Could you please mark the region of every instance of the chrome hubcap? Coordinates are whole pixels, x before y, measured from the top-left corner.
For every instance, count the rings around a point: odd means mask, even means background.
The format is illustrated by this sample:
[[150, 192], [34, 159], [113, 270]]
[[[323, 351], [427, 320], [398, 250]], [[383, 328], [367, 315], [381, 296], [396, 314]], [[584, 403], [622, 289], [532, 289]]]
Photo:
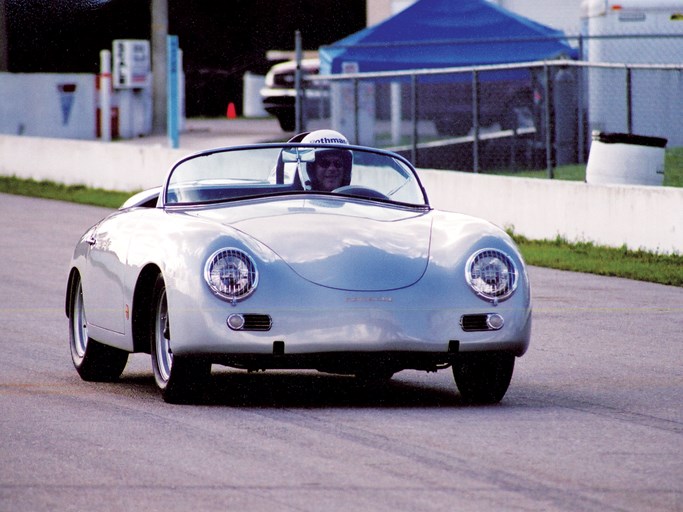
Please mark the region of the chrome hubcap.
[[160, 376], [164, 381], [169, 381], [173, 360], [173, 355], [170, 348], [170, 330], [168, 318], [168, 309], [165, 289], [160, 295], [156, 310], [155, 335], [155, 344], [157, 368]]
[[73, 342], [75, 351], [78, 357], [83, 358], [85, 355], [88, 339], [87, 324], [83, 301], [82, 287], [79, 283], [74, 302], [72, 319]]

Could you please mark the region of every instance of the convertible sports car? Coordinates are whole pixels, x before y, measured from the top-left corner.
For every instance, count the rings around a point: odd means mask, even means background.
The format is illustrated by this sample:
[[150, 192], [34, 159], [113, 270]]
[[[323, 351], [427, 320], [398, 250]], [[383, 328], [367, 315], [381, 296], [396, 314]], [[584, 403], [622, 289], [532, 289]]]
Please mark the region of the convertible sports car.
[[174, 403], [192, 402], [209, 382], [212, 363], [252, 371], [272, 369], [313, 369], [373, 380], [387, 379], [404, 368], [432, 372], [450, 367], [463, 402], [494, 403], [502, 399], [511, 381], [515, 360], [528, 349], [531, 326], [530, 286], [522, 257], [507, 233], [481, 219], [432, 209], [414, 167], [401, 156], [385, 151], [352, 145], [338, 132], [322, 130], [298, 137], [295, 142], [214, 149], [190, 155], [173, 166], [163, 186], [131, 197], [122, 207], [88, 230], [76, 245], [69, 271], [66, 299], [71, 355], [78, 374], [86, 381], [115, 381], [124, 370], [130, 352], [150, 353], [155, 381], [164, 400]]

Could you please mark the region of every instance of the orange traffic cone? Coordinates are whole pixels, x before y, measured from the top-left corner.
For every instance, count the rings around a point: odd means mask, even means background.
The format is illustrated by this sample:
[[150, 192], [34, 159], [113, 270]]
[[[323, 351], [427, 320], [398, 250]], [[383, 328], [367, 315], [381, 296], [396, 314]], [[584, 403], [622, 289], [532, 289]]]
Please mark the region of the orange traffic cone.
[[228, 119], [236, 119], [237, 117], [235, 105], [232, 101], [228, 105], [226, 114]]

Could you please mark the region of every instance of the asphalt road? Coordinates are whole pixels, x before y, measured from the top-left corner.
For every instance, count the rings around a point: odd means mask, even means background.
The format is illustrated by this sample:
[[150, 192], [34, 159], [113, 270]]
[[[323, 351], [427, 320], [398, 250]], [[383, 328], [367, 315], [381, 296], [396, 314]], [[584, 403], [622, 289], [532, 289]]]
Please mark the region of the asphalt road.
[[462, 405], [448, 370], [433, 374], [401, 372], [384, 387], [366, 388], [349, 378], [306, 372], [243, 373], [217, 367], [206, 404], [191, 406], [165, 405], [155, 390], [148, 356], [133, 355], [120, 383], [85, 383], [78, 377], [70, 362], [63, 298], [71, 249], [82, 232], [107, 212], [103, 209], [0, 194], [0, 327], [0, 511], [202, 511], [206, 510], [295, 511], [414, 511], [447, 510], [470, 511], [512, 510], [535, 511], [683, 511], [683, 289], [537, 268], [530, 268], [535, 306], [531, 349], [518, 363], [509, 392], [499, 405], [480, 407]]

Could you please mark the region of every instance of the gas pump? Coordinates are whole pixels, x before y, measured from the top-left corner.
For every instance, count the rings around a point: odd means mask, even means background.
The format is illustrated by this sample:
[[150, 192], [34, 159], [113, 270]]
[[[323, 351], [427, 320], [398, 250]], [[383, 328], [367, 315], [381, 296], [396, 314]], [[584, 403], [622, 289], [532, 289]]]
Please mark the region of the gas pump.
[[118, 104], [118, 130], [120, 138], [129, 139], [149, 134], [152, 130], [152, 87], [150, 43], [146, 40], [117, 39], [113, 41], [112, 64], [112, 84]]

